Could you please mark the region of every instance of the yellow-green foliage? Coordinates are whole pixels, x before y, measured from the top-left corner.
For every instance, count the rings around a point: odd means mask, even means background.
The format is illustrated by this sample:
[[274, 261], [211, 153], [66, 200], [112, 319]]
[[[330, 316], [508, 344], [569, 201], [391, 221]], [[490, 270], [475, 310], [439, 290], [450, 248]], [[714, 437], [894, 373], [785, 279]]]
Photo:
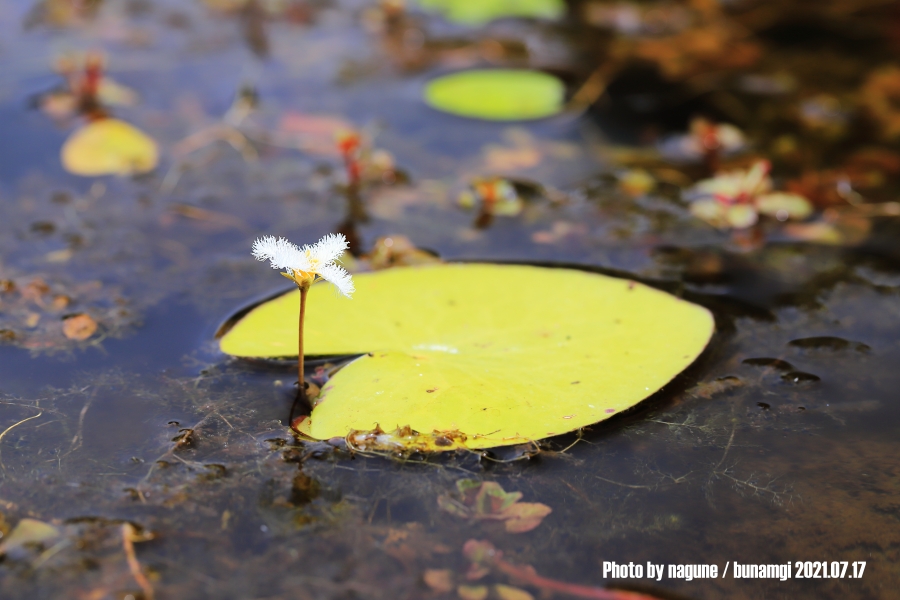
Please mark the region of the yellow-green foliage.
[[[310, 291], [306, 320], [306, 354], [321, 355], [368, 353], [339, 371], [324, 388], [302, 430], [318, 440], [347, 435], [352, 430], [391, 429], [408, 426], [420, 433], [443, 432], [442, 439], [463, 440], [462, 446], [478, 448], [515, 444], [568, 432], [602, 420], [631, 407], [655, 392], [695, 360], [709, 341], [715, 325], [711, 314], [704, 308], [632, 281], [572, 270], [507, 265], [459, 264], [394, 269], [355, 276], [357, 290], [352, 301], [337, 296], [327, 286], [314, 286]], [[224, 353], [247, 357], [274, 357], [296, 355], [299, 293], [291, 292], [259, 306], [247, 314], [220, 341]], [[430, 450], [457, 444], [425, 444]]]

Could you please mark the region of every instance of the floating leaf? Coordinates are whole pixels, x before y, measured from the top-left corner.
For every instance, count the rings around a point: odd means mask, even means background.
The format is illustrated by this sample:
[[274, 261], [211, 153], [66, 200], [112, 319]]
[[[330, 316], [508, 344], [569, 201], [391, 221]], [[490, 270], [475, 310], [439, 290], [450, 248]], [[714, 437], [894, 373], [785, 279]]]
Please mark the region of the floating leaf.
[[427, 586], [438, 593], [447, 593], [453, 590], [454, 587], [452, 571], [448, 569], [427, 569], [423, 575], [423, 579]]
[[643, 169], [638, 168], [636, 169], [630, 169], [618, 176], [619, 186], [627, 195], [634, 197], [639, 197], [651, 192], [656, 185], [656, 182], [652, 175]]
[[565, 91], [563, 83], [555, 77], [543, 72], [524, 70], [487, 69], [464, 71], [436, 78], [426, 86], [424, 94], [427, 104], [439, 110], [460, 116], [497, 121], [509, 121], [545, 118], [562, 111]]
[[561, 0], [480, 0], [476, 2], [469, 0], [420, 0], [420, 4], [425, 8], [441, 12], [449, 21], [470, 25], [477, 25], [486, 23], [498, 18], [509, 17], [526, 17], [550, 19], [559, 19], [565, 12], [565, 3]]
[[43, 545], [61, 536], [62, 532], [57, 527], [45, 522], [29, 518], [22, 518], [9, 535], [5, 537], [0, 547], [0, 557], [7, 555], [16, 555], [27, 546], [34, 545]]
[[804, 197], [797, 194], [784, 192], [775, 192], [760, 196], [756, 201], [757, 210], [762, 214], [774, 217], [781, 221], [792, 219], [802, 220], [810, 216], [813, 212], [813, 208], [810, 202]]
[[469, 208], [479, 205], [482, 210], [490, 215], [501, 216], [516, 216], [523, 210], [523, 202], [512, 183], [506, 179], [495, 177], [490, 178], [478, 178], [473, 180], [468, 188], [461, 193], [458, 199], [458, 203], [465, 208]]
[[747, 204], [726, 205], [714, 199], [701, 199], [691, 203], [690, 208], [692, 214], [716, 227], [724, 229], [732, 228], [737, 229], [745, 229], [754, 225], [758, 222], [758, 213], [754, 206]]
[[64, 168], [73, 174], [87, 176], [94, 176], [115, 174], [120, 175], [129, 175], [149, 172], [156, 167], [158, 160], [158, 149], [155, 141], [135, 127], [121, 120], [108, 118], [90, 122], [74, 132], [62, 146], [61, 158]]
[[[341, 301], [324, 286], [313, 286], [307, 305], [305, 347], [311, 355], [345, 355], [369, 352], [340, 370], [323, 389], [310, 418], [299, 424], [300, 431], [315, 439], [366, 435], [402, 446], [410, 439], [417, 449], [481, 448], [519, 444], [579, 429], [626, 410], [661, 388], [698, 356], [710, 338], [715, 324], [708, 310], [636, 282], [573, 270], [510, 265], [454, 264], [399, 268], [357, 275], [353, 302]], [[296, 355], [299, 291], [283, 295], [251, 310], [221, 337], [220, 348], [227, 354], [246, 357], [282, 357]], [[379, 430], [378, 423], [399, 429], [390, 435]]]

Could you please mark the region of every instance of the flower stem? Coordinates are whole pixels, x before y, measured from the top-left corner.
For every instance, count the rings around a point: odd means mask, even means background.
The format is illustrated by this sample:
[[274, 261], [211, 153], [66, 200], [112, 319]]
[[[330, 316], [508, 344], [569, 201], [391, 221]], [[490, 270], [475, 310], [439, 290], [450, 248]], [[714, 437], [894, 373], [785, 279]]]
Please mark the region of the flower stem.
[[309, 283], [298, 285], [300, 292], [300, 306], [298, 332], [299, 336], [298, 349], [298, 386], [300, 397], [305, 400], [307, 400], [304, 373], [304, 321], [307, 295], [309, 288]]

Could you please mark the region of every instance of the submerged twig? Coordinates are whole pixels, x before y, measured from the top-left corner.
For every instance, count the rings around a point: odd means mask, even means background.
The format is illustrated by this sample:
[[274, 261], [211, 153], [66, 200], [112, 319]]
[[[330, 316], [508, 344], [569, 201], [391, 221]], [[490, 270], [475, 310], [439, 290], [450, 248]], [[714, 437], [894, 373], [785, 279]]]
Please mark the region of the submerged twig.
[[736, 425], [734, 425], [731, 432], [729, 439], [722, 456], [720, 460], [713, 469], [713, 473], [716, 473], [721, 465], [723, 464], [731, 448], [734, 439], [735, 433]]
[[48, 549], [41, 553], [41, 555], [31, 564], [31, 568], [35, 570], [39, 569], [45, 564], [54, 556], [72, 544], [71, 539], [63, 539]]
[[83, 440], [83, 429], [85, 416], [96, 396], [97, 388], [95, 388], [94, 391], [85, 403], [79, 414], [78, 426], [75, 435], [73, 437], [69, 451], [64, 455], [60, 457], [60, 459], [72, 453], [82, 446]]
[[[10, 426], [1, 433], [0, 434], [0, 442], [2, 442], [3, 437], [13, 429], [18, 426], [30, 420], [35, 419], [39, 417], [44, 413], [42, 409], [38, 414], [24, 419]], [[6, 467], [2, 460], [2, 446], [0, 446], [0, 467], [4, 471], [6, 471]]]
[[133, 538], [135, 534], [134, 527], [129, 523], [124, 523], [121, 528], [123, 545], [130, 571], [135, 580], [140, 587], [143, 593], [144, 600], [154, 600], [154, 591], [152, 586], [142, 571], [141, 566], [134, 551]]
[[628, 484], [623, 483], [619, 482], [595, 475], [595, 478], [605, 482], [617, 485], [623, 487], [635, 489], [646, 489], [650, 490], [655, 489], [655, 486], [646, 485]]

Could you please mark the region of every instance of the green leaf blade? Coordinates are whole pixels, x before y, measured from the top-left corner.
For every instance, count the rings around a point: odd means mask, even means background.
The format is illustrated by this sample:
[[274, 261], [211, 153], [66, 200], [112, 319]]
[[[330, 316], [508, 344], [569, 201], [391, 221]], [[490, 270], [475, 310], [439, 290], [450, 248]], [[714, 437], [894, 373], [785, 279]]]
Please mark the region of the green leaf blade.
[[535, 71], [507, 69], [485, 69], [464, 71], [436, 78], [427, 84], [424, 94], [426, 103], [438, 110], [459, 116], [494, 121], [511, 121], [540, 119], [562, 112], [566, 88], [560, 80], [546, 73]]
[[[459, 264], [395, 269], [356, 276], [357, 292], [352, 301], [336, 297], [325, 286], [313, 286], [307, 309], [307, 347], [310, 354], [368, 354], [347, 365], [324, 387], [304, 432], [318, 440], [347, 435], [349, 431], [409, 426], [422, 434], [462, 432], [470, 449], [522, 443], [572, 431], [618, 414], [654, 393], [695, 360], [713, 335], [713, 316], [705, 309], [635, 282], [572, 270], [508, 265]], [[224, 352], [241, 356], [285, 356], [287, 348], [296, 348], [297, 293], [288, 294], [254, 309], [220, 340]]]

